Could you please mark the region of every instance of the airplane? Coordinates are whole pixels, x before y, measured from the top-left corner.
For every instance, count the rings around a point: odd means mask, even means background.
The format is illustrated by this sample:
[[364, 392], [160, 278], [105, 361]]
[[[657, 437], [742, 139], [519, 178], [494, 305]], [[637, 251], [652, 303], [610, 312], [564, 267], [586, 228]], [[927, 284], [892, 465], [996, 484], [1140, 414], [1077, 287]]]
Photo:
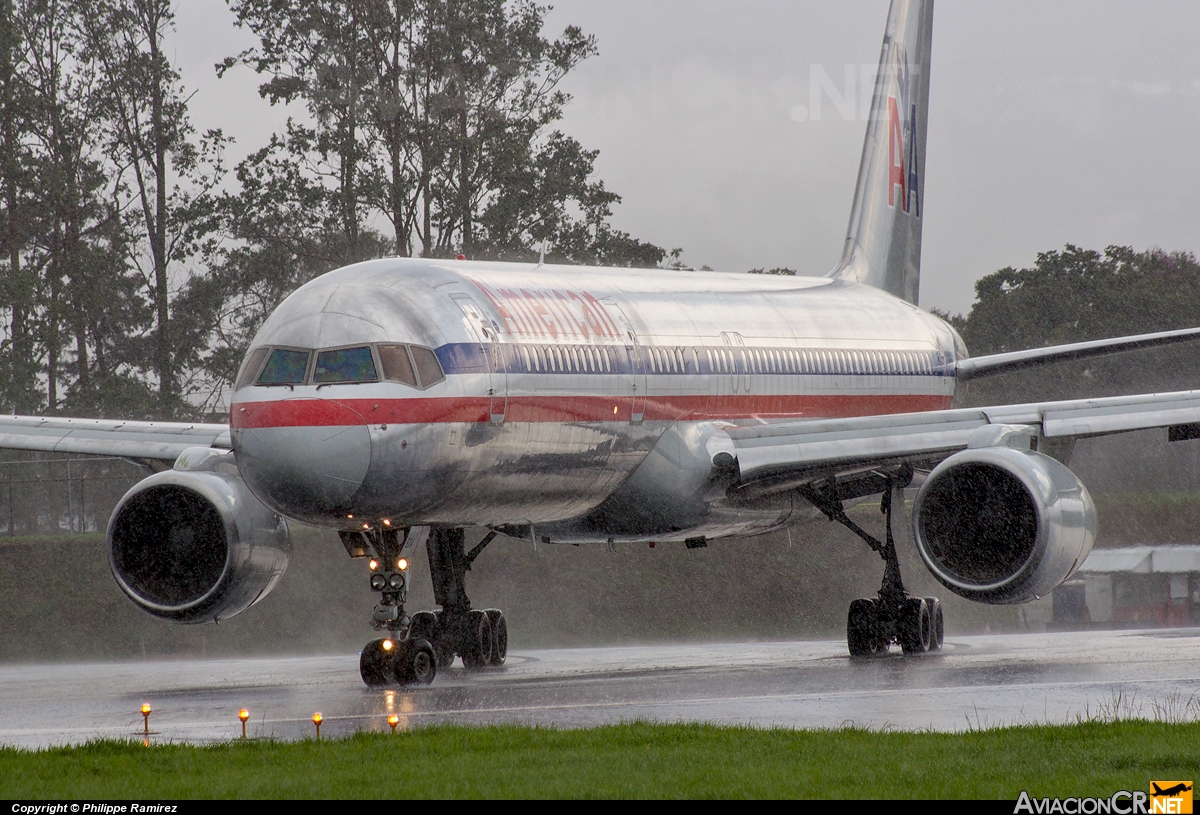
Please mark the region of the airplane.
[[[948, 590], [974, 601], [1007, 605], [1041, 598], [1073, 574], [1093, 546], [1098, 519], [1087, 488], [1068, 467], [1074, 440], [1148, 428], [1167, 428], [1170, 440], [1200, 439], [1200, 391], [958, 409], [953, 401], [966, 381], [1012, 370], [1195, 340], [1197, 328], [971, 358], [952, 326], [918, 307], [933, 0], [892, 0], [844, 249], [837, 267], [822, 278], [383, 257], [331, 271], [298, 288], [275, 309], [252, 342], [233, 386], [228, 425], [21, 417], [0, 418], [0, 447], [125, 456], [156, 470], [122, 497], [107, 526], [106, 545], [114, 580], [135, 604], [155, 617], [192, 625], [229, 619], [267, 596], [289, 563], [289, 522], [336, 530], [350, 557], [367, 559], [376, 635], [360, 652], [360, 672], [367, 686], [427, 684], [458, 656], [469, 669], [504, 664], [508, 623], [500, 609], [475, 607], [465, 589], [469, 566], [497, 536], [550, 544], [681, 542], [694, 549], [724, 536], [753, 535], [811, 519], [835, 520], [874, 549], [884, 564], [879, 592], [850, 604], [846, 640], [852, 658], [937, 651], [943, 644], [944, 616], [940, 600], [907, 593], [896, 555], [896, 538], [911, 536], [925, 566]], [[410, 557], [419, 545], [426, 548], [438, 611], [407, 612]], [[848, 505], [878, 498], [887, 522], [882, 540], [847, 516]], [[466, 529], [487, 530], [480, 543], [466, 551]]]
[[1169, 787], [1165, 790], [1160, 788], [1156, 783], [1152, 782], [1153, 790], [1150, 796], [1157, 797], [1174, 797], [1184, 792], [1192, 790], [1192, 785], [1182, 782]]

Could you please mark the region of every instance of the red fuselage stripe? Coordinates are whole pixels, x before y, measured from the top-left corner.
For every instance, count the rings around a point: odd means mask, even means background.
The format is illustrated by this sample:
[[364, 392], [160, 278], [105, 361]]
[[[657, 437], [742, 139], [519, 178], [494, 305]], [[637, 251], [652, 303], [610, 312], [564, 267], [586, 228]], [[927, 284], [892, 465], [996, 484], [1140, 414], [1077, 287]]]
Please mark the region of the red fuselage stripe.
[[[509, 396], [504, 406], [485, 397], [382, 399], [315, 399], [307, 398], [235, 403], [231, 411], [232, 428], [310, 427], [373, 424], [486, 423], [493, 409], [504, 414], [506, 422], [556, 422], [561, 423], [630, 421], [635, 405], [633, 397], [561, 396]], [[708, 396], [650, 396], [645, 399], [644, 419], [648, 421], [677, 420], [732, 420], [752, 418], [830, 418], [915, 412], [950, 408], [952, 397], [939, 395], [744, 395]]]

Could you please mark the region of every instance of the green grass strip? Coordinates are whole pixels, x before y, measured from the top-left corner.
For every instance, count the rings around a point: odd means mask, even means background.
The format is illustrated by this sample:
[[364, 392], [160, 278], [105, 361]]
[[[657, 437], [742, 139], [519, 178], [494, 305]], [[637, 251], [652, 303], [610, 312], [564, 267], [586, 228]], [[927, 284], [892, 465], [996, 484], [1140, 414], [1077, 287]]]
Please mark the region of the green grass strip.
[[209, 746], [162, 745], [146, 748], [139, 742], [105, 742], [36, 751], [0, 749], [0, 798], [192, 799], [197, 798], [773, 798], [905, 798], [1016, 799], [1022, 789], [1036, 797], [1107, 796], [1120, 789], [1147, 790], [1151, 780], [1200, 779], [1200, 725], [1125, 721], [1057, 726], [1027, 726], [952, 734], [843, 730], [803, 731], [690, 724], [635, 723], [575, 730], [504, 726], [436, 726], [393, 734], [361, 734], [345, 739], [295, 742], [239, 741]]

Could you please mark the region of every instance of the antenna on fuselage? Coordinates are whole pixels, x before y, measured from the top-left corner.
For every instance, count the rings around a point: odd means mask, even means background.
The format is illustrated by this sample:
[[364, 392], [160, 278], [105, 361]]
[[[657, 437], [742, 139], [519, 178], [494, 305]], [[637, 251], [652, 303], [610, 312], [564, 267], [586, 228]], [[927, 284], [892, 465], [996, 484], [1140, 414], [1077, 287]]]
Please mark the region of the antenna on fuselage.
[[539, 259], [536, 267], [540, 267], [544, 265], [544, 260], [546, 252], [548, 241], [544, 240], [542, 243], [539, 253]]

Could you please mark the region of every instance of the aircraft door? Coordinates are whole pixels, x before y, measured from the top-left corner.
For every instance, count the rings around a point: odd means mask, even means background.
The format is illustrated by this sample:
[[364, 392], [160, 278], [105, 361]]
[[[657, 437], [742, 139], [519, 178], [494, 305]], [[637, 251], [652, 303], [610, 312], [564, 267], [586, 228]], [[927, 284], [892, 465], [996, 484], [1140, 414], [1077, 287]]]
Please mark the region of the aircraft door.
[[503, 348], [495, 328], [475, 302], [466, 295], [451, 295], [465, 315], [465, 321], [477, 341], [488, 371], [489, 423], [493, 425], [502, 425], [506, 419], [508, 390], [507, 381], [507, 366]]
[[722, 332], [721, 336], [724, 343], [732, 357], [732, 365], [730, 369], [730, 387], [733, 394], [745, 393], [750, 395], [752, 384], [752, 370], [748, 353], [745, 347], [744, 338], [737, 332]]
[[621, 308], [612, 300], [607, 298], [603, 301], [619, 319], [624, 332], [626, 362], [632, 375], [630, 395], [630, 424], [641, 424], [644, 418], [647, 388], [647, 366], [644, 352], [633, 326]]

